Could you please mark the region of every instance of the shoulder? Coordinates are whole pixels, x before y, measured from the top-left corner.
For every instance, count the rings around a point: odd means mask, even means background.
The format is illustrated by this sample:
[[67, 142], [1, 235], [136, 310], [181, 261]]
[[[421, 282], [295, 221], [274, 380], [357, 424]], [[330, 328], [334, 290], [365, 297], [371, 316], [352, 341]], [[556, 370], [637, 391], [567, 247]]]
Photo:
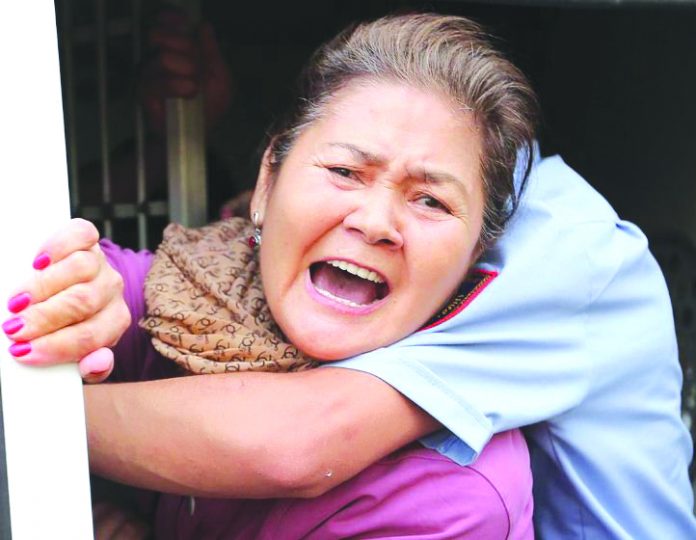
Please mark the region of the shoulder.
[[[318, 498], [290, 501], [283, 504], [282, 512], [270, 519], [282, 517], [283, 526], [294, 528], [303, 523], [313, 531], [321, 530], [322, 537], [379, 537], [400, 538], [408, 535], [435, 539], [456, 538], [460, 539], [495, 540], [509, 538], [531, 538], [531, 476], [526, 448], [520, 437], [521, 444], [511, 444], [512, 439], [504, 435], [491, 441], [491, 455], [485, 458], [486, 450], [480, 457], [486, 461], [479, 466], [461, 466], [437, 452], [413, 445], [394, 453], [369, 467], [355, 477]], [[491, 474], [494, 467], [507, 465], [509, 471], [522, 467], [527, 474], [514, 474], [502, 485], [505, 474]], [[510, 534], [514, 531], [529, 530], [529, 536]], [[308, 524], [305, 516], [312, 516], [320, 521]], [[526, 505], [524, 512], [517, 509]]]
[[613, 223], [617, 221], [618, 217], [615, 211], [602, 195], [598, 192], [579, 174], [564, 162], [560, 156], [551, 156], [536, 161], [531, 171], [525, 192], [521, 200], [521, 210], [526, 211], [533, 211], [540, 214], [544, 214], [547, 220], [552, 220], [559, 226], [601, 221]]
[[497, 297], [512, 301], [518, 296], [532, 307], [537, 304], [544, 309], [551, 307], [550, 300], [559, 301], [576, 310], [584, 310], [599, 297], [608, 285], [625, 283], [637, 275], [652, 285], [645, 292], [662, 301], [666, 296], [662, 276], [649, 251], [646, 237], [638, 227], [620, 218], [604, 198], [558, 156], [536, 160], [517, 213], [496, 245], [485, 254], [480, 263], [481, 268], [498, 272], [498, 276], [488, 291], [503, 290]]

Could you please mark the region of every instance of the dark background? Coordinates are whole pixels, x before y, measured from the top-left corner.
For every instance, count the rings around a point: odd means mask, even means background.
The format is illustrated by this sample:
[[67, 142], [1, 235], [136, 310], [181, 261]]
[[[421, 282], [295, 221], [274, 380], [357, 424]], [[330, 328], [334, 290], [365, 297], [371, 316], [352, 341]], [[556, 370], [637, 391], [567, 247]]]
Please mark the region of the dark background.
[[508, 5], [462, 2], [404, 2], [388, 1], [356, 2], [286, 2], [278, 6], [260, 2], [236, 5], [226, 2], [204, 2], [204, 11], [220, 33], [238, 87], [232, 111], [210, 142], [235, 186], [253, 186], [258, 160], [257, 148], [266, 127], [283, 104], [296, 72], [313, 49], [351, 21], [395, 11], [422, 9], [467, 15], [487, 25], [511, 58], [527, 73], [539, 94], [544, 115], [539, 136], [544, 154], [559, 153], [606, 196], [622, 216], [638, 223], [653, 237], [680, 234], [696, 242], [696, 219], [693, 211], [696, 200], [696, 109], [696, 5], [636, 4], [608, 7], [577, 8], [578, 2], [555, 2], [553, 6]]
[[[211, 159], [210, 163], [211, 207], [242, 189], [254, 186], [259, 156], [258, 149], [268, 125], [282, 109], [298, 70], [317, 45], [351, 22], [396, 11], [428, 10], [469, 16], [484, 24], [498, 39], [499, 46], [527, 73], [540, 97], [544, 115], [540, 135], [543, 153], [558, 153], [609, 199], [621, 216], [639, 224], [651, 237], [681, 236], [696, 244], [696, 218], [693, 210], [696, 199], [696, 108], [696, 1], [683, 0], [623, 1], [552, 0], [493, 2], [440, 1], [422, 2], [386, 0], [356, 1], [235, 2], [202, 1], [203, 17], [213, 23], [235, 80], [235, 96], [231, 110], [210, 137]], [[108, 54], [111, 145], [117, 153], [132, 135], [134, 91], [137, 80], [129, 35], [110, 40]], [[80, 167], [88, 170], [98, 165], [98, 117], [96, 101], [96, 56], [94, 43], [76, 41], [75, 58], [77, 114], [71, 120], [77, 127]], [[57, 0], [58, 12], [66, 3], [72, 7], [74, 27], [87, 26], [94, 22], [95, 10], [93, 0]], [[131, 16], [131, 2], [111, 0], [106, 3], [107, 13], [114, 21]], [[161, 3], [145, 1], [143, 21]]]

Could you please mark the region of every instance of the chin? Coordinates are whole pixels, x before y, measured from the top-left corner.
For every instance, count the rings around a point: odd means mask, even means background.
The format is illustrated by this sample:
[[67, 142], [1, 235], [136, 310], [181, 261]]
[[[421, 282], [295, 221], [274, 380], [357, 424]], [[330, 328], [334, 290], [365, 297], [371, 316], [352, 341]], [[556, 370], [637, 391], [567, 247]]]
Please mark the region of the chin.
[[308, 340], [306, 346], [296, 345], [303, 353], [319, 362], [329, 362], [342, 360], [367, 351], [363, 348], [358, 348], [354, 346], [341, 346], [341, 344], [333, 344], [329, 347], [317, 345], [316, 340]]
[[[336, 334], [335, 332], [323, 331], [315, 331], [307, 332], [306, 327], [298, 331], [294, 329], [289, 329], [285, 334], [288, 339], [292, 343], [301, 351], [306, 355], [320, 362], [329, 362], [341, 360], [363, 353], [378, 347], [378, 345], [367, 347], [364, 342], [358, 344], [345, 339], [348, 333], [344, 330], [340, 335], [339, 339], [328, 337]], [[357, 337], [365, 334], [357, 331], [353, 333]]]

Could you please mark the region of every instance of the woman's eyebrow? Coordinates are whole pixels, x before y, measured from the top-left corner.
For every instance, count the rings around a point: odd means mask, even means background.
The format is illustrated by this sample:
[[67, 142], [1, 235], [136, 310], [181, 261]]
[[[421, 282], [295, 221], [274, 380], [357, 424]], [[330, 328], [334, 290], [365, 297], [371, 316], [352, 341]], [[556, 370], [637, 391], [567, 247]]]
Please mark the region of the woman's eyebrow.
[[368, 151], [350, 143], [335, 142], [333, 143], [328, 143], [325, 145], [333, 148], [339, 148], [347, 150], [356, 158], [369, 165], [381, 165], [386, 161], [384, 157]]
[[471, 188], [463, 181], [454, 175], [447, 172], [416, 167], [408, 170], [410, 176], [421, 179], [428, 184], [444, 186], [445, 185], [450, 185], [461, 192], [468, 198], [471, 194]]
[[[418, 167], [408, 168], [408, 174], [414, 178], [422, 179], [425, 183], [436, 185], [451, 185], [461, 192], [466, 198], [471, 195], [469, 186], [454, 175], [444, 171], [434, 170]], [[337, 142], [333, 142], [322, 145], [334, 148], [339, 148], [349, 151], [355, 158], [368, 165], [378, 166], [383, 164], [387, 161], [383, 156], [368, 151], [350, 143]]]

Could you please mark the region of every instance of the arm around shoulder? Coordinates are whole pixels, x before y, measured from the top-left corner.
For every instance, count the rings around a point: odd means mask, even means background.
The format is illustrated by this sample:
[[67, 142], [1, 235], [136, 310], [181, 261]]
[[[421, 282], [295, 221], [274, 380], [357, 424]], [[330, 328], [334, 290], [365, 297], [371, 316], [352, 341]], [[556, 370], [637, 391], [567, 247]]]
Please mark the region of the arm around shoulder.
[[261, 498], [286, 496], [314, 498], [351, 477], [382, 457], [438, 427], [433, 419], [388, 385], [368, 374], [329, 368], [288, 374], [246, 373], [178, 378], [142, 383], [113, 384], [85, 388], [91, 466], [94, 472], [111, 479], [159, 491], [203, 496]]

